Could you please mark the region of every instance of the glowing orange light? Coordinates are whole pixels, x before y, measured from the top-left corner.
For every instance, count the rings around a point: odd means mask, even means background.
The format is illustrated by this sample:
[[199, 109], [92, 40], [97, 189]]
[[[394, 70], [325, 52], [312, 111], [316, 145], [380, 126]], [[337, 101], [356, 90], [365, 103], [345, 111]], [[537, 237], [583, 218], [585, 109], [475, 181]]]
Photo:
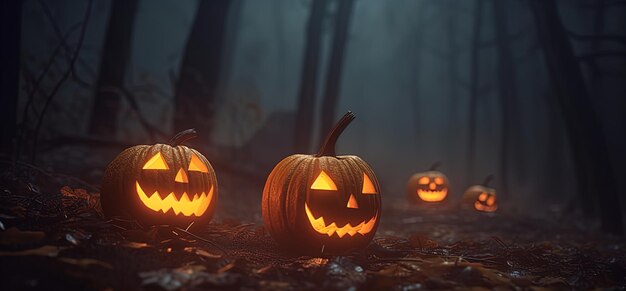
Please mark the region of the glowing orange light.
[[488, 205], [484, 205], [479, 202], [480, 201], [475, 201], [474, 206], [476, 210], [486, 212], [493, 212], [497, 210], [499, 206], [495, 205], [490, 206]]
[[207, 210], [213, 195], [213, 187], [210, 189], [208, 194], [204, 192], [200, 193], [200, 195], [196, 194], [190, 199], [187, 193], [183, 193], [180, 199], [177, 199], [173, 192], [169, 193], [164, 199], [156, 190], [149, 198], [145, 193], [138, 182], [136, 182], [136, 191], [140, 199], [146, 207], [156, 212], [160, 211], [166, 214], [170, 209], [177, 215], [181, 213], [185, 216], [201, 216]]
[[357, 202], [354, 196], [354, 195], [351, 194], [347, 204], [346, 207], [349, 208], [358, 209], [359, 207]]
[[143, 169], [152, 170], [165, 170], [169, 169], [168, 165], [163, 157], [160, 152], [157, 152], [154, 156], [149, 159], [144, 166]]
[[190, 164], [188, 168], [189, 171], [196, 171], [204, 173], [208, 173], [208, 169], [204, 162], [194, 154], [192, 153]]
[[435, 190], [429, 190], [417, 189], [417, 193], [420, 199], [427, 202], [438, 202], [444, 200], [447, 195], [448, 190], [445, 188], [439, 191]]
[[183, 169], [184, 168], [180, 168], [176, 175], [175, 180], [176, 182], [183, 183], [188, 183], [188, 177], [186, 173]]
[[377, 194], [377, 192], [372, 182], [368, 176], [364, 173], [363, 176], [363, 181], [362, 194]]
[[329, 237], [336, 233], [339, 238], [341, 238], [347, 234], [351, 236], [355, 236], [357, 234], [364, 235], [372, 231], [373, 228], [377, 219], [377, 214], [369, 220], [367, 222], [363, 221], [357, 225], [353, 226], [349, 223], [339, 228], [334, 221], [327, 226], [323, 217], [316, 218], [311, 211], [305, 202], [305, 211], [307, 215], [309, 221], [314, 230], [318, 233], [328, 235]]
[[311, 186], [311, 189], [318, 190], [337, 190], [337, 188], [335, 184], [331, 178], [330, 178], [326, 172], [323, 171], [322, 170], [316, 179]]

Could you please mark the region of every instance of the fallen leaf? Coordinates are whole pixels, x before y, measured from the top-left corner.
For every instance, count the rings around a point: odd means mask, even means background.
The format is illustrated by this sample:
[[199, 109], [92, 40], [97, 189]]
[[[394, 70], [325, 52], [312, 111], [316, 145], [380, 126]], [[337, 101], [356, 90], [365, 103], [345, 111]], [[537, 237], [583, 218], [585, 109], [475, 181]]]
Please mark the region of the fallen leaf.
[[187, 289], [202, 285], [211, 285], [217, 287], [223, 287], [235, 285], [241, 276], [237, 274], [228, 273], [214, 274], [207, 273], [205, 267], [200, 265], [191, 265], [173, 269], [161, 269], [153, 271], [144, 272], [140, 272], [139, 276], [142, 280], [142, 285], [145, 286], [156, 285], [165, 290], [172, 290]]
[[107, 263], [94, 259], [87, 258], [85, 259], [62, 258], [61, 258], [57, 259], [62, 262], [71, 264], [79, 266], [85, 268], [92, 266], [98, 266], [110, 269], [113, 269], [113, 266]]
[[9, 245], [22, 244], [35, 243], [41, 241], [45, 237], [45, 233], [40, 231], [22, 231], [14, 227], [12, 227], [0, 233], [0, 245]]
[[36, 255], [43, 256], [56, 257], [61, 250], [66, 249], [66, 247], [63, 247], [48, 245], [37, 248], [22, 251], [10, 252], [0, 252], [0, 256], [23, 256]]

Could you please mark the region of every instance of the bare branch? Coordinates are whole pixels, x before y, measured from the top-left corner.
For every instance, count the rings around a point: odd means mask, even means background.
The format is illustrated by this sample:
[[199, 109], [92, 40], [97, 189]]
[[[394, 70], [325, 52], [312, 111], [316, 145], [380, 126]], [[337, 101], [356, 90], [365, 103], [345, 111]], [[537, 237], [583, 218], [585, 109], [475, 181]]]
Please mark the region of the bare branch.
[[[72, 50], [70, 46], [64, 38], [58, 23], [54, 17], [51, 10], [47, 4], [42, 0], [38, 0], [39, 3], [43, 11], [50, 23], [56, 36], [60, 42], [63, 49], [68, 53], [68, 59], [71, 59]], [[80, 85], [84, 87], [90, 88], [91, 84], [81, 79], [77, 73], [75, 67], [72, 67], [71, 75], [73, 79]], [[78, 62], [81, 66], [87, 69], [90, 75], [94, 76], [95, 74], [93, 70], [86, 61], [79, 57]]]
[[577, 56], [577, 59], [581, 61], [592, 61], [596, 59], [596, 58], [611, 57], [626, 57], [626, 51], [601, 51], [601, 52], [585, 54], [583, 55]]
[[21, 121], [18, 126], [20, 127], [19, 134], [17, 141], [16, 160], [18, 160], [20, 155], [21, 147], [23, 140], [25, 136], [25, 129], [26, 123], [28, 119], [28, 110], [31, 106], [37, 115], [37, 113], [33, 105], [35, 93], [43, 90], [40, 87], [41, 83], [53, 65], [56, 58], [61, 50], [62, 44], [74, 31], [76, 29], [80, 27], [80, 23], [75, 23], [77, 24], [72, 25], [68, 31], [64, 34], [61, 41], [57, 46], [48, 60], [43, 70], [34, 82], [32, 90], [29, 92], [26, 103], [23, 110], [22, 117]]
[[614, 42], [619, 44], [626, 45], [626, 36], [614, 34], [592, 35], [587, 35], [579, 34], [575, 32], [571, 31], [568, 30], [568, 33], [571, 38], [575, 40], [582, 41], [595, 41], [593, 40], [607, 41]]
[[101, 91], [109, 92], [117, 94], [123, 96], [127, 101], [139, 120], [139, 121], [142, 126], [150, 136], [152, 142], [154, 142], [157, 135], [162, 138], [167, 139], [169, 136], [158, 128], [154, 126], [145, 118], [141, 112], [136, 98], [128, 89], [111, 86], [106, 86], [101, 88]]
[[586, 8], [591, 8], [596, 9], [600, 8], [601, 9], [606, 9], [617, 6], [626, 6], [626, 1], [622, 0], [615, 0], [613, 1], [607, 1], [603, 4], [594, 3], [592, 4], [583, 4], [582, 6]]
[[36, 156], [38, 135], [40, 131], [46, 112], [53, 98], [56, 94], [62, 85], [67, 79], [72, 71], [81, 49], [84, 40], [86, 28], [88, 24], [91, 13], [91, 9], [93, 4], [93, 0], [90, 0], [87, 5], [87, 9], [86, 9], [79, 38], [79, 42], [69, 63], [66, 71], [62, 77], [57, 83], [49, 95], [48, 95], [35, 129], [33, 140], [33, 145], [31, 159], [32, 163], [34, 164]]

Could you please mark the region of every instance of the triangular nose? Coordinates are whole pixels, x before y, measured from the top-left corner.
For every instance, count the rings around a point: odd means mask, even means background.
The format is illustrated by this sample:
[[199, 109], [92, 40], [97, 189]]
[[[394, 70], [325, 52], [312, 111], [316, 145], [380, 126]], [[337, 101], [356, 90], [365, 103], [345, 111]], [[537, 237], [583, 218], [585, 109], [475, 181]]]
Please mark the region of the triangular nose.
[[181, 168], [180, 168], [175, 178], [175, 181], [181, 183], [188, 183], [188, 177], [186, 172]]
[[346, 207], [349, 208], [358, 209], [359, 207], [356, 199], [353, 194], [351, 194]]

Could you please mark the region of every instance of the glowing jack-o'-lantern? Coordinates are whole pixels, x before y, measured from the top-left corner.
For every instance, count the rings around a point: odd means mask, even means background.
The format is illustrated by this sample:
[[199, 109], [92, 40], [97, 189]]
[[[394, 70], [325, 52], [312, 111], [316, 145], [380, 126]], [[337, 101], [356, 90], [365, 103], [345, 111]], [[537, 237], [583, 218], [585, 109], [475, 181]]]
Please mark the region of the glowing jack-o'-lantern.
[[209, 221], [214, 211], [217, 198], [217, 182], [215, 173], [211, 165], [205, 157], [197, 151], [179, 144], [195, 136], [195, 130], [186, 130], [175, 136], [168, 144], [140, 145], [129, 148], [120, 153], [108, 166], [103, 176], [101, 194], [101, 202], [103, 210], [107, 215], [128, 215], [140, 221], [152, 224], [165, 224], [181, 226], [188, 226], [191, 222], [200, 223], [205, 223]]
[[269, 175], [264, 188], [262, 202], [262, 212], [265, 225], [276, 241], [284, 247], [301, 252], [313, 253], [328, 252], [342, 252], [367, 245], [375, 234], [379, 221], [381, 206], [380, 187], [373, 171], [367, 163], [358, 156], [335, 156], [335, 144], [340, 134], [355, 117], [349, 111], [335, 126], [328, 135], [318, 154], [314, 155], [297, 154], [287, 157], [278, 163]]
[[429, 171], [413, 174], [407, 184], [407, 196], [411, 201], [420, 202], [439, 202], [444, 201], [448, 194], [449, 190], [449, 185], [448, 178], [441, 172], [435, 169], [441, 164], [438, 162], [432, 165]]
[[463, 202], [465, 206], [482, 212], [493, 212], [497, 210], [498, 206], [496, 198], [496, 191], [494, 188], [488, 187], [488, 183], [493, 179], [493, 175], [489, 175], [485, 180], [482, 185], [474, 185], [469, 187], [464, 193], [463, 198]]

